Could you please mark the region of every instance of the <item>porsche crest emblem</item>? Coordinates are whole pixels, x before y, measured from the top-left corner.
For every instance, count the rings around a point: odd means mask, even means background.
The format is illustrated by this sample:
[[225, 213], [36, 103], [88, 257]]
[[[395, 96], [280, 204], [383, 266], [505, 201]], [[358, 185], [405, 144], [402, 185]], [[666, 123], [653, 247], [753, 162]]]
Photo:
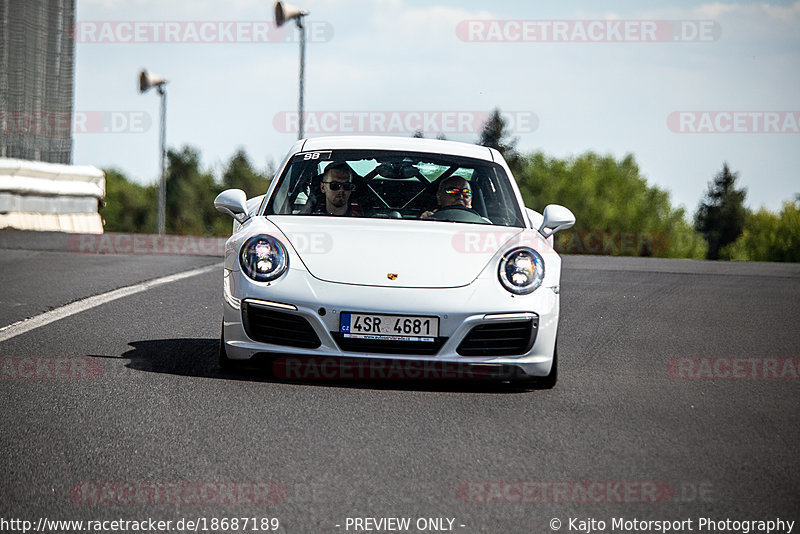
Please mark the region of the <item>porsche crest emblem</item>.
[[397, 274], [393, 273], [388, 273], [387, 276], [388, 279], [391, 280], [396, 280], [398, 276]]

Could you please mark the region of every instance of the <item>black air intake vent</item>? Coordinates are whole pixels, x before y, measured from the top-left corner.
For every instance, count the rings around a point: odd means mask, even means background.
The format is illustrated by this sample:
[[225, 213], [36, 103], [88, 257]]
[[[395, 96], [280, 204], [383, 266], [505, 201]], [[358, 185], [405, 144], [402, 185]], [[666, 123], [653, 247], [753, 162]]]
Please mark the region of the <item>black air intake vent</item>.
[[481, 324], [473, 327], [457, 348], [457, 353], [463, 356], [506, 356], [521, 355], [527, 352], [533, 345], [538, 327], [538, 317], [525, 321], [493, 322]]
[[308, 321], [303, 316], [266, 308], [250, 303], [245, 303], [242, 310], [244, 328], [248, 336], [255, 341], [293, 347], [314, 349], [321, 346], [321, 341]]

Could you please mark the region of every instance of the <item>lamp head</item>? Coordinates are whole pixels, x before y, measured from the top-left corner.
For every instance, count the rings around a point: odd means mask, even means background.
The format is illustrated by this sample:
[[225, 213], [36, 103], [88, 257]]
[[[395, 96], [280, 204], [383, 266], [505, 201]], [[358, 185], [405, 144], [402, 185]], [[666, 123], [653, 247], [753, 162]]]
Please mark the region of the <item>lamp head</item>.
[[294, 19], [298, 20], [302, 17], [308, 15], [308, 11], [297, 7], [279, 0], [275, 2], [274, 10], [275, 12], [275, 21], [277, 26], [280, 27], [288, 21]]
[[138, 88], [140, 93], [143, 93], [153, 87], [158, 86], [159, 88], [168, 82], [168, 80], [156, 74], [150, 73], [143, 69], [140, 73], [139, 78], [139, 86]]

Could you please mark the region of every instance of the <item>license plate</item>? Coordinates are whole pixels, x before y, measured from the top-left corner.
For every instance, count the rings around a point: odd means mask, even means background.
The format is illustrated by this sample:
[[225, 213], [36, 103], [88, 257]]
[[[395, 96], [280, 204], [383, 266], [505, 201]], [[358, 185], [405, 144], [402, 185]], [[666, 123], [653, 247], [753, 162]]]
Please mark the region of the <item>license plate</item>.
[[343, 312], [340, 316], [340, 331], [345, 337], [369, 339], [395, 340], [402, 341], [433, 341], [439, 334], [439, 317], [391, 315], [356, 313]]

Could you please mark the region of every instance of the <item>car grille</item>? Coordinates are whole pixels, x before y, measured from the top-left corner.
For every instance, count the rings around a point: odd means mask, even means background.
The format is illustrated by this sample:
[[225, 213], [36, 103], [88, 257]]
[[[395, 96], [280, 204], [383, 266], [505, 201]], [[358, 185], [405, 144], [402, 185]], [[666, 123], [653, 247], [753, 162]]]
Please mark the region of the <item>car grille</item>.
[[420, 355], [436, 355], [448, 338], [444, 337], [434, 338], [433, 342], [415, 341], [403, 341], [387, 340], [365, 339], [345, 337], [340, 332], [330, 332], [339, 347], [344, 351], [387, 354]]
[[525, 354], [532, 347], [538, 327], [538, 317], [525, 321], [503, 322], [496, 322], [481, 324], [473, 327], [457, 348], [457, 353], [463, 356], [508, 356]]
[[246, 303], [242, 308], [243, 322], [246, 333], [254, 341], [278, 345], [311, 349], [321, 347], [321, 341], [308, 321], [302, 316], [264, 308], [250, 303]]

